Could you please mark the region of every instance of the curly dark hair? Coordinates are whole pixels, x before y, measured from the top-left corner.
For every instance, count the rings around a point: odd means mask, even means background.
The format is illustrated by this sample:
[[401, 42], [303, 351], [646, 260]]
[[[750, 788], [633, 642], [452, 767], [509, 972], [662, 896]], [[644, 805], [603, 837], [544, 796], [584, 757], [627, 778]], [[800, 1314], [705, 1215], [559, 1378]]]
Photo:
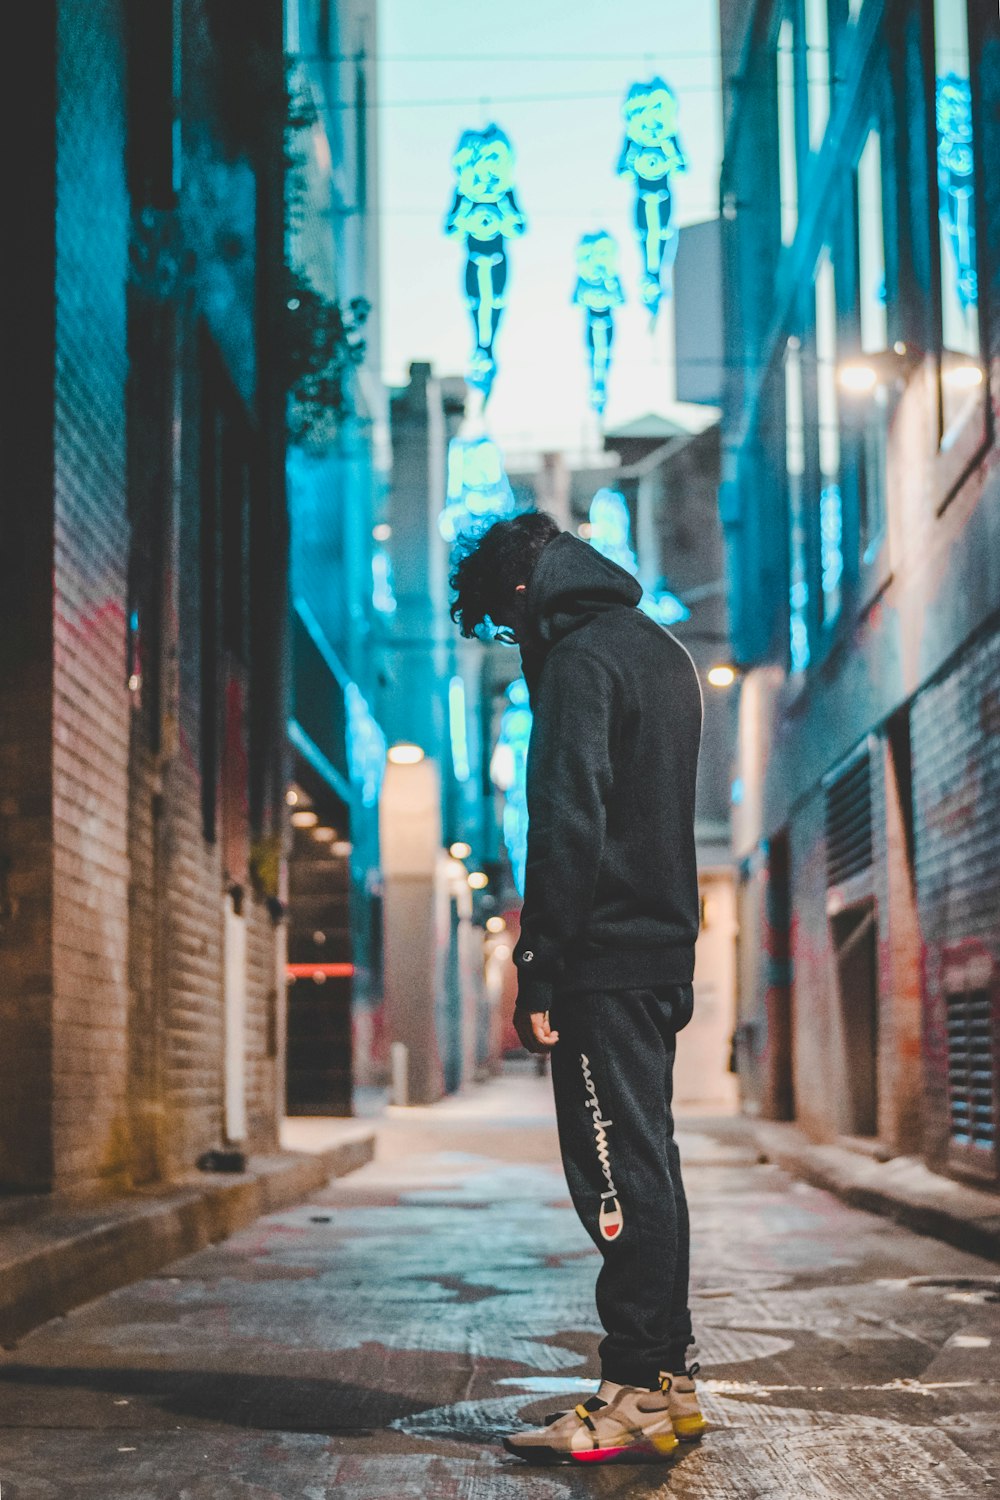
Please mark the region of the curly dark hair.
[[506, 622], [519, 583], [527, 583], [544, 548], [562, 532], [552, 515], [536, 510], [524, 512], [508, 519], [497, 520], [461, 536], [453, 552], [450, 584], [456, 595], [449, 611], [466, 639], [472, 637], [484, 622]]

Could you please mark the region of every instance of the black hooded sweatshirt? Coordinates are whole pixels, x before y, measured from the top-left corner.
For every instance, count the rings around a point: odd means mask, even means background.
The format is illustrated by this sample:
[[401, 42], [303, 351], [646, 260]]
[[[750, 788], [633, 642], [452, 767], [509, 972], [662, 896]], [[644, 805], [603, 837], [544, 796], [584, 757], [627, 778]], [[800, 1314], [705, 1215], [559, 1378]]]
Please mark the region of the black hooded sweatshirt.
[[626, 571], [571, 534], [563, 533], [544, 548], [529, 582], [526, 599], [531, 631], [520, 651], [534, 716], [527, 761], [528, 845], [521, 933], [514, 955], [519, 981], [517, 1007], [531, 1011], [547, 1010], [555, 993], [649, 987], [692, 980], [699, 911], [694, 832], [695, 785], [702, 716], [701, 688], [691, 657], [677, 639], [637, 608], [643, 590]]

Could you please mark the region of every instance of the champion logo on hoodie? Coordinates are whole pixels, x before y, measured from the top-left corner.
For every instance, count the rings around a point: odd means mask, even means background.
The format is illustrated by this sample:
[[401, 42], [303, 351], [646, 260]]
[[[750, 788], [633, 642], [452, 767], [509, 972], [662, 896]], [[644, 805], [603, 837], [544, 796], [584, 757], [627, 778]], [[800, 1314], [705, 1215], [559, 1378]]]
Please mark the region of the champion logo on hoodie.
[[624, 1222], [623, 1212], [617, 1194], [610, 1165], [607, 1132], [614, 1123], [602, 1117], [599, 1101], [589, 1065], [589, 1059], [585, 1054], [581, 1054], [582, 1073], [587, 1094], [586, 1107], [591, 1110], [597, 1154], [608, 1189], [602, 1193], [598, 1225], [601, 1236], [609, 1241], [619, 1238]]

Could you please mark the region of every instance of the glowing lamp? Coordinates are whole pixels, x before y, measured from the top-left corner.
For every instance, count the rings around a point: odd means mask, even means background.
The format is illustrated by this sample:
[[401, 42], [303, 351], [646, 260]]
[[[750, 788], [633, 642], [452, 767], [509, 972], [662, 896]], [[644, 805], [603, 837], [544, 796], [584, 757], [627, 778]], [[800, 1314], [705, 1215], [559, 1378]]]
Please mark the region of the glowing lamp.
[[463, 860], [469, 857], [472, 851], [470, 845], [463, 841], [456, 841], [450, 847], [449, 851], [452, 857], [458, 860]]
[[392, 537], [392, 527], [387, 523], [379, 523], [373, 527], [372, 535], [374, 540], [378, 542], [386, 542]]
[[332, 843], [336, 837], [336, 830], [331, 827], [325, 826], [317, 826], [313, 828], [313, 838], [320, 843]]
[[473, 890], [483, 890], [489, 885], [489, 879], [485, 872], [481, 871], [473, 871], [468, 876], [468, 885]]
[[942, 374], [943, 382], [955, 389], [974, 389], [983, 383], [983, 372], [980, 366], [969, 363], [952, 366], [944, 370]]
[[838, 384], [844, 391], [854, 395], [868, 394], [874, 390], [879, 381], [879, 374], [874, 365], [864, 362], [850, 362], [840, 366], [837, 373]]
[[498, 916], [492, 916], [487, 920], [486, 927], [490, 933], [499, 933], [506, 930], [506, 924], [503, 918]]
[[722, 689], [731, 686], [736, 679], [736, 671], [730, 664], [719, 664], [712, 667], [707, 674], [708, 682], [714, 687]]
[[387, 757], [390, 763], [397, 765], [410, 765], [417, 764], [424, 759], [424, 750], [417, 745], [407, 742], [400, 742], [388, 748]]

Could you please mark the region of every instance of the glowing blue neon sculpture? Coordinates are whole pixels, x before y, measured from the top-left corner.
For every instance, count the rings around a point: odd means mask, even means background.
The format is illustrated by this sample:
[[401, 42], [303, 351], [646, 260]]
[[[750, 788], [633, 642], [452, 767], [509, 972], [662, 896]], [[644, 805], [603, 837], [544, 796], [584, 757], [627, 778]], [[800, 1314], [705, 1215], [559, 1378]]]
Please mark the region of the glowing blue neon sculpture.
[[347, 714], [347, 739], [348, 767], [351, 780], [360, 786], [363, 806], [369, 809], [377, 804], [386, 763], [387, 742], [384, 733], [372, 714], [367, 702], [357, 685], [352, 682], [347, 684], [344, 691]]
[[374, 608], [382, 614], [390, 615], [395, 613], [397, 605], [394, 589], [393, 573], [391, 560], [385, 548], [379, 546], [372, 551], [372, 576], [373, 580], [372, 599]]
[[525, 220], [517, 204], [513, 189], [514, 153], [508, 136], [493, 123], [481, 131], [466, 130], [461, 137], [451, 162], [457, 177], [456, 193], [445, 224], [446, 234], [464, 237], [467, 251], [465, 288], [474, 328], [475, 344], [467, 377], [468, 383], [488, 397], [496, 371], [494, 343], [505, 302], [504, 298], [508, 268], [505, 240], [524, 233]]
[[505, 801], [502, 828], [516, 889], [523, 898], [524, 891], [528, 824], [526, 789], [526, 764], [532, 721], [527, 684], [522, 677], [510, 684], [506, 692], [507, 706], [502, 717], [498, 739], [491, 759], [490, 773], [493, 783], [504, 793]]
[[976, 261], [973, 168], [973, 131], [970, 81], [953, 72], [936, 79], [937, 171], [939, 190], [939, 215], [954, 256], [957, 296], [964, 312], [978, 303]]
[[643, 272], [639, 294], [655, 321], [662, 295], [670, 295], [669, 275], [664, 285], [664, 268], [669, 273], [677, 254], [678, 237], [673, 224], [671, 178], [688, 167], [678, 136], [678, 105], [675, 93], [661, 77], [655, 77], [647, 83], [633, 83], [624, 100], [625, 139], [617, 168], [618, 174], [630, 177], [636, 185], [635, 226], [642, 256]]
[[618, 246], [613, 236], [603, 230], [581, 236], [576, 254], [578, 276], [572, 301], [585, 309], [585, 335], [590, 367], [591, 405], [601, 415], [604, 411], [614, 335], [614, 309], [623, 304], [625, 299], [618, 273]]
[[480, 523], [487, 517], [499, 518], [511, 514], [515, 507], [515, 499], [504, 469], [499, 448], [487, 435], [482, 434], [472, 437], [456, 436], [449, 444], [446, 506], [439, 519], [439, 529], [445, 540], [452, 542], [472, 526]]
[[[590, 545], [635, 577], [638, 573], [638, 562], [631, 544], [631, 520], [626, 501], [620, 493], [603, 487], [596, 492], [589, 511], [590, 527]], [[660, 624], [667, 627], [690, 619], [690, 611], [684, 603], [664, 585], [653, 592], [644, 591], [638, 607]]]

